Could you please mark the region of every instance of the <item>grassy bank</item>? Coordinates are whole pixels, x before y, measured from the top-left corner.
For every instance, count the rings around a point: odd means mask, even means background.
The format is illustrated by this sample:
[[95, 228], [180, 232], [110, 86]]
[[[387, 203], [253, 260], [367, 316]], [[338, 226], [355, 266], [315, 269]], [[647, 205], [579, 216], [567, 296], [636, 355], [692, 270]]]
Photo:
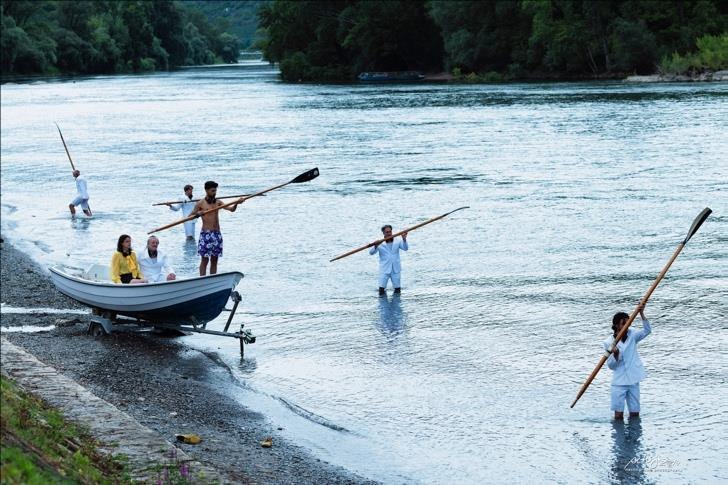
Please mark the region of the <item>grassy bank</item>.
[[1, 397], [0, 416], [1, 440], [0, 463], [0, 483], [5, 484], [90, 483], [129, 483], [130, 479], [122, 460], [100, 453], [97, 449], [100, 444], [83, 430], [65, 420], [61, 414], [30, 394], [24, 392], [11, 380], [0, 376]]

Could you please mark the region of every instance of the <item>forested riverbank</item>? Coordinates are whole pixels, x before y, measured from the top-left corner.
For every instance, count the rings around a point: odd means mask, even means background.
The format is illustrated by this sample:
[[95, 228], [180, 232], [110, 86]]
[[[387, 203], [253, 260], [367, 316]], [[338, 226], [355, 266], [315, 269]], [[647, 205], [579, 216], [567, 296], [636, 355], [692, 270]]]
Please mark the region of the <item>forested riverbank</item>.
[[108, 1], [2, 0], [2, 74], [89, 74], [138, 72], [168, 69], [183, 65], [196, 65], [226, 62], [236, 62], [240, 48], [240, 40], [229, 32], [224, 22], [211, 23], [203, 13], [196, 9], [194, 4], [169, 0], [145, 1]]
[[260, 22], [267, 35], [262, 47], [266, 60], [280, 63], [282, 78], [289, 81], [338, 81], [354, 79], [359, 72], [420, 70], [426, 72], [445, 70], [464, 81], [495, 81], [515, 79], [563, 79], [618, 78], [633, 74], [651, 74], [659, 72], [692, 73], [728, 68], [728, 4], [717, 0], [677, 1], [620, 0], [616, 1], [582, 0], [412, 1], [306, 1], [276, 0], [260, 7]]

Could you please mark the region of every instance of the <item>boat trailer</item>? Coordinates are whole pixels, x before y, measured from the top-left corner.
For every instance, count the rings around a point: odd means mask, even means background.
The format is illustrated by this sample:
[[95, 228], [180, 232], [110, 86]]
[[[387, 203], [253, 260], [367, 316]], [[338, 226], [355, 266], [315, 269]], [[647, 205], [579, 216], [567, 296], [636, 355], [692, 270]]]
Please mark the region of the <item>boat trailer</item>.
[[235, 338], [239, 339], [241, 359], [244, 355], [244, 345], [255, 343], [257, 339], [250, 330], [244, 328], [244, 324], [241, 322], [239, 331], [235, 332], [228, 331], [239, 304], [243, 299], [237, 291], [232, 291], [230, 297], [234, 303], [232, 309], [222, 310], [231, 312], [222, 331], [207, 329], [207, 322], [199, 324], [191, 317], [189, 324], [181, 324], [165, 322], [158, 322], [148, 321], [140, 318], [120, 317], [114, 312], [97, 308], [92, 308], [92, 314], [87, 333], [95, 337], [109, 335], [115, 331], [121, 331], [142, 332], [150, 329], [171, 332], [181, 335], [186, 335], [190, 333], [200, 333]]

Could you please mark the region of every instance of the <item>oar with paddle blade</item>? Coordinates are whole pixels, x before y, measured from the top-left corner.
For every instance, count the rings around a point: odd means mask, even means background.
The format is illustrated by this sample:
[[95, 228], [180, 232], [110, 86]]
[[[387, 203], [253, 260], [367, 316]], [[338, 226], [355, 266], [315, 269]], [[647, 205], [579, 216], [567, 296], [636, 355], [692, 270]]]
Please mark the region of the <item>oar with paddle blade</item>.
[[66, 152], [73, 171], [75, 171], [76, 170], [72, 159], [68, 149], [60, 128], [57, 123], [53, 123], [55, 124], [57, 128], [64, 147]]
[[344, 258], [373, 246], [378, 245], [385, 241], [399, 236], [405, 233], [407, 233], [443, 218], [457, 211], [469, 208], [469, 206], [464, 206], [428, 220], [393, 234], [390, 238], [382, 238], [338, 256], [329, 261], [332, 262]]
[[208, 210], [196, 213], [177, 221], [152, 230], [146, 234], [150, 234], [164, 230], [175, 226], [212, 212], [235, 205], [242, 203], [246, 200], [286, 186], [290, 184], [307, 182], [312, 180], [319, 176], [319, 171], [317, 167], [301, 174], [292, 180], [288, 182], [266, 189], [260, 191], [250, 195], [241, 197], [233, 201]]
[[[182, 200], [172, 201], [157, 203], [152, 204], [152, 206], [156, 206], [169, 205], [179, 204], [189, 202], [197, 202], [203, 199], [190, 199], [186, 200]], [[226, 199], [246, 197], [253, 195], [251, 194], [239, 194], [235, 195], [220, 197], [215, 197], [221, 200]]]
[[[705, 208], [694, 220], [684, 240], [680, 243], [672, 256], [643, 297], [641, 302], [646, 303], [669, 269], [684, 247], [712, 212], [711, 208]], [[639, 312], [639, 304], [632, 313], [626, 323], [615, 337], [609, 348], [603, 355], [595, 368], [580, 389], [576, 397], [570, 407], [573, 408], [577, 402], [585, 392], [615, 348], [617, 344], [623, 337], [631, 324]]]

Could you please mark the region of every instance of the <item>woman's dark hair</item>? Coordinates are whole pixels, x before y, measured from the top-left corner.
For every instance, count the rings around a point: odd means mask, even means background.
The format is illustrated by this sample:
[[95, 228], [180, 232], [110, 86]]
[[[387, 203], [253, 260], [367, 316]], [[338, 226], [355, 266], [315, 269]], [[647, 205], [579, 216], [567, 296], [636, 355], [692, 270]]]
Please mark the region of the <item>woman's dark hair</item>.
[[[122, 234], [119, 238], [117, 244], [117, 251], [125, 255], [123, 247], [123, 243], [125, 239], [130, 238], [130, 236], [125, 234]], [[131, 248], [130, 251], [131, 253]]]
[[616, 330], [617, 324], [624, 319], [628, 319], [629, 315], [627, 313], [623, 312], [618, 312], [613, 316], [612, 323], [612, 330]]

